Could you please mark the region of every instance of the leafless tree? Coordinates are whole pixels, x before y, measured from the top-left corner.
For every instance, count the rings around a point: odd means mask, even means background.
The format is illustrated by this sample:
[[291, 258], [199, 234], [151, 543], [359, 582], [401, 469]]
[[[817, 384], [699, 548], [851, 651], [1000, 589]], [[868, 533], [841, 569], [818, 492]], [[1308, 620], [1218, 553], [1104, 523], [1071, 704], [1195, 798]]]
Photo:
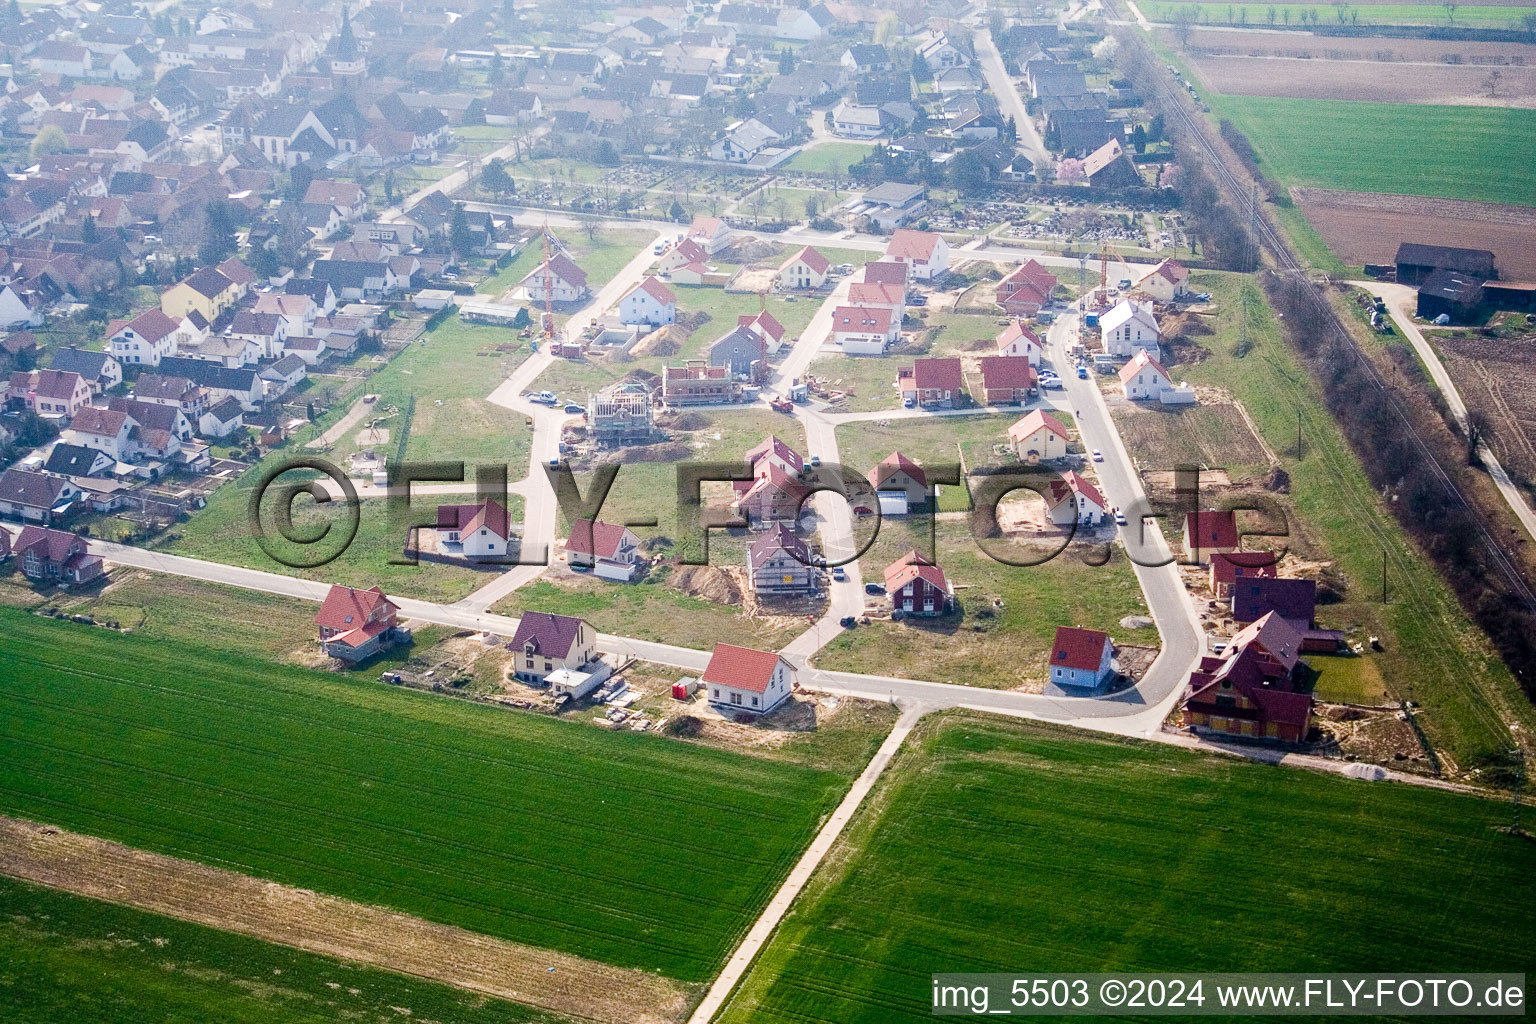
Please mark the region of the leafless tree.
[[1485, 439], [1491, 432], [1491, 423], [1487, 415], [1480, 410], [1473, 410], [1468, 413], [1466, 432], [1467, 458], [1468, 464], [1474, 466], [1481, 465], [1480, 449]]
[[1489, 98], [1493, 98], [1497, 96], [1497, 90], [1502, 77], [1502, 72], [1497, 69], [1491, 71], [1482, 84], [1484, 91]]

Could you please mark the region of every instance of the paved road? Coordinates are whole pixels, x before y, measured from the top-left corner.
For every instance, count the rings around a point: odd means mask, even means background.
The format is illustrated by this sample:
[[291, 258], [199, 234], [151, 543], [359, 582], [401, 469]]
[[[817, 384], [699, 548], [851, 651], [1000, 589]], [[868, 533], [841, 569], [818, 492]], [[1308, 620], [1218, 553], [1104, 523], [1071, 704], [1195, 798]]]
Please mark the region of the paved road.
[[1017, 144], [1036, 162], [1042, 161], [1048, 165], [1052, 163], [1049, 155], [1014, 81], [1007, 73], [1005, 65], [988, 28], [984, 27], [973, 35], [975, 48], [988, 87], [998, 102], [1004, 116], [1013, 118], [1018, 134]]
[[[1412, 311], [1416, 302], [1416, 290], [1407, 285], [1369, 281], [1347, 282], [1383, 299], [1395, 324], [1411, 344], [1447, 403], [1458, 424], [1465, 431], [1468, 421], [1468, 410], [1453, 380], [1434, 349], [1412, 317]], [[1480, 456], [1489, 475], [1511, 510], [1532, 538], [1536, 540], [1536, 512], [1485, 442], [1480, 448]]]

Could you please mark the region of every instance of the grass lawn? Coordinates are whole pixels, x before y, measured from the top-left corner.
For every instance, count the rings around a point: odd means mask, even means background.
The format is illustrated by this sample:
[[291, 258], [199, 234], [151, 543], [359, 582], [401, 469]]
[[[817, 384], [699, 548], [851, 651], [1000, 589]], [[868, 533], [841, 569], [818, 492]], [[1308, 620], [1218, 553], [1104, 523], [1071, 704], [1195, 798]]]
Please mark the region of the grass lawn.
[[[1421, 702], [1420, 721], [1434, 744], [1463, 769], [1511, 747], [1508, 732], [1488, 705], [1490, 691], [1506, 695], [1503, 705], [1523, 710], [1526, 728], [1536, 727], [1536, 717], [1508, 672], [1432, 568], [1385, 509], [1305, 371], [1280, 335], [1272, 312], [1254, 283], [1238, 275], [1207, 272], [1194, 274], [1194, 287], [1211, 292], [1221, 312], [1208, 321], [1216, 333], [1197, 339], [1211, 353], [1207, 359], [1178, 366], [1179, 375], [1193, 383], [1223, 386], [1242, 402], [1291, 477], [1290, 501], [1300, 520], [1301, 541], [1335, 561], [1350, 585], [1341, 603], [1319, 606], [1321, 624], [1383, 638], [1385, 650], [1370, 657], [1393, 696]], [[1245, 358], [1235, 357], [1241, 288], [1249, 289], [1249, 337], [1253, 347]], [[1389, 563], [1390, 604], [1380, 604], [1380, 579], [1384, 551]], [[1303, 458], [1295, 458], [1298, 415], [1303, 429]], [[1332, 696], [1327, 671], [1320, 682], [1324, 696]]]
[[[1433, 196], [1529, 206], [1536, 205], [1536, 166], [1512, 140], [1536, 136], [1536, 110], [1489, 107], [1435, 106], [1334, 100], [1212, 95], [1208, 99], [1216, 116], [1233, 120], [1255, 146], [1265, 171], [1288, 186], [1308, 186], [1344, 190]], [[1466, 153], [1479, 153], [1478, 173], [1468, 173]], [[1371, 159], [1360, 159], [1363, 140], [1369, 140]]]
[[1480, 28], [1519, 28], [1521, 7], [1498, 5], [1456, 5], [1454, 22], [1447, 20], [1446, 6], [1435, 4], [1383, 4], [1371, 3], [1336, 5], [1287, 3], [1269, 4], [1254, 0], [1236, 0], [1235, 4], [1190, 2], [1183, 0], [1166, 0], [1146, 5], [1144, 12], [1151, 20], [1172, 22], [1182, 11], [1192, 14], [1198, 22], [1212, 26], [1238, 24], [1254, 27], [1297, 25], [1314, 16], [1320, 26], [1338, 25], [1342, 16], [1347, 25], [1385, 25], [1454, 26]]
[[[867, 472], [895, 450], [924, 465], [963, 461], [968, 470], [1004, 464], [1012, 465], [1015, 461], [1011, 453], [1006, 456], [994, 454], [993, 445], [1006, 444], [1008, 427], [1026, 413], [1022, 407], [1017, 413], [850, 422], [838, 426], [838, 447], [841, 461], [862, 472]], [[1071, 415], [1051, 414], [1068, 426], [1072, 426]], [[963, 502], [953, 509], [964, 511], [969, 506]]]
[[17, 670], [0, 677], [0, 811], [482, 932], [694, 983], [710, 978], [847, 786], [850, 777], [628, 732], [612, 732], [415, 693], [358, 679], [285, 669], [235, 655], [0, 611], [0, 652]]
[[[595, 293], [633, 259], [642, 247], [651, 245], [655, 236], [654, 232], [641, 228], [597, 228], [590, 236], [582, 228], [569, 228], [553, 232], [561, 243], [587, 274], [589, 286]], [[497, 272], [478, 286], [478, 292], [498, 297], [508, 289], [513, 287], [542, 262], [543, 254], [536, 226], [526, 225], [524, 229], [533, 240], [511, 264]]]
[[1118, 620], [1128, 615], [1146, 615], [1145, 603], [1130, 564], [1117, 549], [1106, 566], [1090, 566], [1068, 551], [1040, 565], [1023, 567], [1002, 564], [977, 547], [963, 518], [944, 516], [935, 525], [928, 516], [883, 520], [874, 546], [860, 559], [865, 580], [880, 582], [886, 566], [908, 550], [927, 551], [930, 525], [936, 530], [935, 559], [955, 587], [961, 612], [930, 620], [878, 622], [841, 633], [815, 659], [819, 668], [910, 677], [1003, 689], [1045, 681], [1049, 646], [1057, 625], [1076, 625], [1106, 630], [1118, 644], [1158, 645], [1156, 629], [1124, 630]]
[[782, 166], [784, 170], [814, 173], [840, 172], [846, 174], [850, 165], [858, 163], [868, 157], [873, 148], [872, 144], [836, 141], [826, 142], [809, 149], [803, 149]]
[[0, 1018], [32, 1024], [69, 1024], [89, 1020], [129, 1024], [218, 1021], [222, 1024], [307, 1024], [343, 1020], [429, 1019], [444, 1024], [507, 1024], [557, 1021], [553, 1016], [499, 1000], [144, 912], [0, 877], [0, 963], [5, 963], [4, 984], [0, 984]]
[[721, 1020], [730, 1024], [896, 1024], [931, 1020], [931, 972], [1009, 971], [1532, 971], [1536, 924], [1524, 900], [1511, 899], [1536, 869], [1536, 844], [1495, 831], [1510, 819], [1507, 804], [1416, 787], [1374, 784], [958, 711], [926, 722], [912, 737], [755, 964]]

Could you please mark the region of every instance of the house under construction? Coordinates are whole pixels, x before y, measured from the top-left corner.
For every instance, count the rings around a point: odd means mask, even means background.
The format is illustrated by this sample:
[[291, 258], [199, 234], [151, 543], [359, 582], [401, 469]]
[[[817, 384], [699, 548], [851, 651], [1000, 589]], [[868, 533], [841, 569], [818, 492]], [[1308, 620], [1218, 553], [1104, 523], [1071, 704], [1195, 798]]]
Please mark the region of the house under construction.
[[587, 405], [587, 433], [589, 438], [601, 445], [622, 445], [642, 443], [650, 439], [654, 429], [652, 401], [649, 386], [637, 381], [625, 381], [588, 396]]

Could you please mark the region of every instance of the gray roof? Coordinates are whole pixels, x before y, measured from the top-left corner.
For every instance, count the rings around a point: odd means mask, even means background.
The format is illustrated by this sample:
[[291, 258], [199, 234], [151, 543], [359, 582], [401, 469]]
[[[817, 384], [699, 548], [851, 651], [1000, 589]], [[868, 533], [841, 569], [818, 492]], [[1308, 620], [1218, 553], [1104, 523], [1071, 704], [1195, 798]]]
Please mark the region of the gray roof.
[[109, 364], [116, 363], [108, 353], [88, 351], [72, 347], [65, 347], [54, 353], [50, 363], [52, 369], [77, 373], [88, 380], [95, 380], [108, 375]]

